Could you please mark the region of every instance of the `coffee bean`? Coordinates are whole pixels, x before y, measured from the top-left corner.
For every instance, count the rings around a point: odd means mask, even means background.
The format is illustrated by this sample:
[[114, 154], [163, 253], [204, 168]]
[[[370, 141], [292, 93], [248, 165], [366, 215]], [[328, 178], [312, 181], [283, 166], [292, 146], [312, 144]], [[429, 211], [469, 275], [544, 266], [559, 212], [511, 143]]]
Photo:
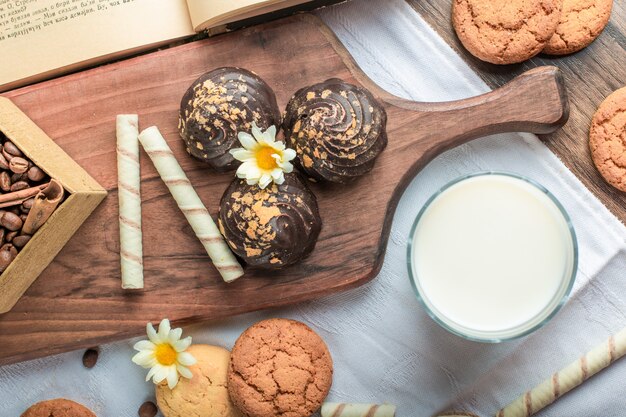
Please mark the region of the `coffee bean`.
[[4, 244], [5, 242], [5, 229], [0, 227], [0, 245]]
[[5, 192], [9, 192], [10, 191], [11, 183], [11, 179], [7, 171], [3, 171], [1, 172], [0, 173], [0, 189]]
[[0, 219], [0, 224], [6, 228], [11, 231], [15, 231], [21, 229], [23, 222], [21, 218], [17, 215], [10, 211], [6, 211]]
[[155, 417], [158, 411], [157, 407], [153, 402], [149, 401], [143, 403], [139, 409], [138, 412], [139, 417]]
[[28, 173], [13, 173], [11, 176], [11, 183], [13, 184], [19, 181], [25, 181], [28, 179], [27, 174]]
[[6, 243], [0, 247], [0, 251], [9, 251], [13, 256], [13, 257], [17, 256], [18, 252], [16, 248], [10, 243]]
[[83, 356], [82, 360], [85, 367], [90, 369], [94, 367], [95, 366], [98, 359], [99, 353], [99, 348], [97, 347], [93, 347], [95, 348], [90, 348], [86, 350]]
[[21, 180], [16, 182], [11, 185], [10, 190], [11, 192], [16, 191], [22, 190], [28, 188], [29, 188], [29, 186], [28, 182]]
[[4, 244], [0, 249], [0, 273], [4, 272], [6, 269], [15, 258], [16, 256], [16, 250], [14, 254], [15, 247], [14, 249], [11, 244]]
[[24, 201], [22, 204], [23, 207], [30, 210], [32, 208], [34, 201], [34, 197], [33, 197]]
[[[32, 166], [28, 171], [27, 173], [28, 177], [31, 181], [37, 182], [43, 180], [45, 177], [45, 172], [38, 167], [36, 166]], [[0, 159], [0, 163], [1, 165], [1, 161]]]
[[6, 242], [11, 242], [12, 244], [13, 238], [17, 236], [18, 232], [19, 231], [11, 231], [7, 233], [5, 237]]
[[0, 169], [7, 170], [9, 169], [9, 164], [6, 158], [0, 153]]
[[30, 208], [25, 207], [23, 204], [19, 206], [19, 209], [21, 213], [27, 214], [30, 210]]
[[26, 172], [29, 168], [29, 161], [21, 157], [16, 156], [9, 161], [9, 167], [11, 171], [18, 174], [22, 174]]
[[19, 214], [20, 219], [24, 222], [26, 222], [26, 220], [28, 216], [26, 213], [21, 213], [23, 214]]
[[18, 147], [14, 145], [11, 141], [7, 141], [4, 143], [3, 150], [7, 153], [13, 157], [15, 157], [13, 156], [19, 157], [23, 156], [22, 152], [20, 151]]
[[26, 234], [22, 235], [16, 236], [12, 239], [12, 244], [18, 248], [22, 248], [28, 243], [31, 238], [31, 236]]

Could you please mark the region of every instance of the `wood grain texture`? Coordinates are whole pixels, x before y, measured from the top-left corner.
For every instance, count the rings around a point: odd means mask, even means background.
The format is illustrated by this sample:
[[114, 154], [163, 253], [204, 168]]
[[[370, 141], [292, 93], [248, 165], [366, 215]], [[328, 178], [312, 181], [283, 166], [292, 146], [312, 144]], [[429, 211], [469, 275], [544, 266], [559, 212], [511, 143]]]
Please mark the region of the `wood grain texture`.
[[[544, 134], [556, 129], [567, 120], [568, 107], [560, 76], [555, 68], [542, 68], [523, 75], [497, 92], [458, 102], [432, 104], [411, 102], [394, 97], [377, 87], [361, 72], [346, 51], [320, 21], [310, 16], [299, 16], [128, 60], [7, 94], [106, 189], [110, 194], [11, 312], [0, 317], [0, 364], [12, 362], [102, 343], [144, 333], [145, 323], [167, 317], [177, 323], [214, 319], [248, 311], [293, 303], [361, 285], [376, 275], [381, 266], [393, 214], [400, 195], [414, 174], [440, 152], [481, 135], [520, 129]], [[255, 71], [274, 88], [281, 108], [298, 88], [335, 77], [366, 86], [383, 102], [388, 114], [388, 143], [373, 171], [349, 186], [313, 184], [324, 226], [313, 254], [298, 265], [276, 272], [247, 270], [245, 277], [226, 285], [221, 279], [143, 151], [141, 155], [144, 244], [145, 291], [125, 292], [120, 288], [115, 137], [115, 114], [139, 112], [142, 129], [156, 123], [212, 215], [216, 217], [220, 197], [233, 177], [233, 173], [217, 174], [187, 155], [177, 132], [177, 110], [184, 91], [198, 75], [220, 66], [239, 66]]]
[[552, 57], [542, 54], [521, 64], [504, 66], [493, 65], [478, 60], [465, 50], [456, 36], [451, 23], [451, 5], [453, 0], [406, 0], [447, 42], [490, 87], [497, 88], [521, 73], [538, 66], [554, 65], [560, 68], [563, 74], [570, 99], [571, 107], [570, 119], [563, 129], [542, 138], [548, 146], [581, 181], [590, 190], [624, 223], [626, 223], [626, 193], [617, 190], [606, 183], [595, 168], [592, 161], [588, 145], [588, 134], [592, 117], [602, 100], [615, 90], [626, 85], [626, 3], [622, 0], [615, 0], [610, 21], [602, 34], [588, 47], [572, 55], [560, 57]]

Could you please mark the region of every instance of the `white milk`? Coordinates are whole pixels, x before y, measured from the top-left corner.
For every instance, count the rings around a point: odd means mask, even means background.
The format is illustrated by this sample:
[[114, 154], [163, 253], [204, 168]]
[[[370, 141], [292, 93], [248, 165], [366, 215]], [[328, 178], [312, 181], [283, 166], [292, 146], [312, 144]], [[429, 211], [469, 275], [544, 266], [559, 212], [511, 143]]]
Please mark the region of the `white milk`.
[[413, 279], [423, 301], [437, 318], [457, 332], [476, 338], [511, 337], [527, 331], [552, 313], [567, 293], [575, 264], [574, 240], [565, 217], [550, 197], [536, 187], [521, 179], [501, 174], [475, 176], [456, 183], [437, 196], [425, 210], [416, 227], [411, 248]]

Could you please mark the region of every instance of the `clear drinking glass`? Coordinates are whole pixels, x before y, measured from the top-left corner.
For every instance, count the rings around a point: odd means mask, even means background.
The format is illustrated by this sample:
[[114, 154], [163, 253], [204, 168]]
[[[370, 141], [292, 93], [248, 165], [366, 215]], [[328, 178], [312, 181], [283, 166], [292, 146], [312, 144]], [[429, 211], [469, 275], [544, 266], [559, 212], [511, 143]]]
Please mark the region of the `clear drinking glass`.
[[[409, 274], [413, 288], [420, 303], [431, 318], [448, 331], [469, 340], [491, 343], [497, 343], [522, 337], [540, 328], [553, 317], [567, 300], [575, 280], [578, 261], [578, 247], [575, 232], [569, 216], [556, 197], [541, 185], [535, 181], [514, 173], [491, 171], [486, 171], [463, 176], [448, 183], [431, 196], [422, 208], [415, 220], [410, 232], [407, 256]], [[421, 219], [433, 202], [445, 191], [451, 187], [463, 181], [473, 178], [488, 175], [498, 175], [510, 177], [524, 181], [548, 196], [558, 209], [567, 225], [571, 239], [571, 251], [568, 257], [566, 271], [554, 296], [544, 308], [530, 320], [514, 327], [497, 331], [483, 331], [470, 328], [455, 322], [443, 314], [429, 301], [420, 285], [420, 280], [415, 267], [420, 260], [415, 258], [415, 234]]]

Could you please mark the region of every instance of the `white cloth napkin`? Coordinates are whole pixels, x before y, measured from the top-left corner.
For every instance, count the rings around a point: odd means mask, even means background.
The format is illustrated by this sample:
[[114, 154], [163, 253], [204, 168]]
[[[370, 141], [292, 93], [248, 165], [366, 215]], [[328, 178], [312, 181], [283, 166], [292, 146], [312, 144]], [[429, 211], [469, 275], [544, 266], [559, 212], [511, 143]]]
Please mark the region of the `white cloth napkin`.
[[[329, 401], [388, 402], [398, 405], [398, 417], [425, 416], [449, 409], [466, 410], [488, 417], [518, 395], [626, 325], [625, 240], [626, 230], [533, 134], [507, 134], [481, 139], [450, 151], [436, 159], [415, 178], [400, 201], [394, 220], [384, 264], [380, 275], [368, 285], [352, 291], [288, 308], [244, 315], [215, 324], [186, 327], [185, 334], [192, 334], [195, 342], [231, 346], [246, 327], [265, 317], [289, 317], [306, 322], [326, 340], [335, 362], [335, 374]], [[470, 342], [449, 334], [433, 322], [419, 306], [410, 285], [406, 267], [406, 245], [410, 226], [425, 200], [441, 186], [460, 175], [484, 170], [503, 170], [516, 172], [537, 180], [554, 193], [571, 215], [578, 237], [580, 259], [576, 289], [570, 301], [546, 327], [520, 340], [494, 345]], [[487, 87], [413, 10], [401, 0], [378, 1], [356, 0], [318, 12], [371, 78], [394, 94], [419, 101], [441, 101], [468, 97], [488, 91]], [[63, 396], [86, 404], [101, 417], [134, 417], [143, 401], [153, 399], [153, 386], [143, 381], [145, 372], [131, 363], [133, 340], [103, 346], [97, 366], [89, 371], [81, 363], [82, 350], [0, 368], [0, 417], [15, 417], [35, 401]], [[626, 363], [624, 359], [539, 415], [548, 416], [623, 416]]]

